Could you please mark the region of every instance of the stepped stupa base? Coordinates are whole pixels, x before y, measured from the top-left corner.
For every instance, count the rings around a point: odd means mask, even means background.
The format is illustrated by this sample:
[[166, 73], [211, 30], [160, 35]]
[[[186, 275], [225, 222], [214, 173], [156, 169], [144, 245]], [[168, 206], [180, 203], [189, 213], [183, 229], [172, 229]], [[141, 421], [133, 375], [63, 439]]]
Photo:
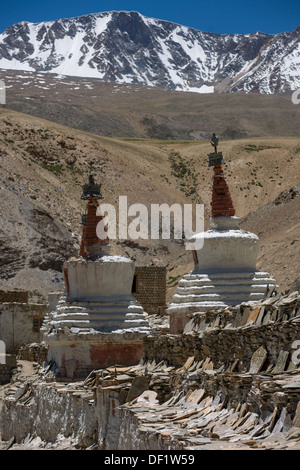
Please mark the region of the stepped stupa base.
[[134, 270], [134, 264], [131, 260], [121, 256], [109, 256], [103, 254], [93, 261], [81, 257], [67, 261], [64, 265], [64, 273], [66, 281], [66, 293], [62, 295], [54, 311], [45, 318], [43, 329], [44, 339], [48, 346], [47, 362], [53, 366], [55, 376], [71, 378], [86, 377], [91, 370], [116, 365], [116, 364], [125, 366], [137, 364], [143, 356], [143, 339], [150, 331], [147, 315], [141, 306], [131, 294], [131, 289]]
[[49, 346], [49, 351], [47, 360], [48, 364], [53, 364], [55, 377], [78, 378], [85, 378], [92, 370], [104, 368], [115, 365], [127, 366], [131, 365], [138, 364], [144, 353], [143, 342], [143, 335], [135, 332], [119, 331], [112, 333], [78, 331], [72, 330], [66, 333], [62, 331], [54, 334], [47, 335], [47, 342]]
[[249, 302], [256, 304], [264, 299], [269, 288], [276, 287], [276, 281], [265, 272], [241, 272], [237, 273], [229, 272], [222, 272], [206, 274], [194, 271], [184, 276], [179, 282], [177, 290], [167, 311], [170, 317], [170, 333], [177, 333], [183, 330], [186, 324], [194, 313], [213, 311], [229, 306], [233, 306]]
[[211, 218], [211, 229], [194, 235], [189, 241], [197, 246], [197, 241], [202, 248], [194, 251], [194, 258], [195, 266], [193, 271], [182, 278], [179, 282], [177, 290], [167, 311], [170, 317], [170, 333], [176, 333], [181, 332], [193, 313], [205, 312], [249, 302], [257, 303], [264, 299], [269, 288], [276, 287], [276, 281], [266, 272], [260, 272], [256, 270], [256, 263], [258, 247], [258, 238], [255, 234], [239, 229], [239, 217], [229, 216], [220, 216]]
[[47, 363], [55, 366], [55, 376], [71, 378], [86, 377], [91, 370], [111, 366], [116, 364], [125, 366], [137, 364], [143, 356], [143, 337], [149, 333], [149, 326], [146, 315], [141, 307], [131, 295], [118, 297], [102, 297], [100, 301], [67, 301], [67, 296], [62, 296], [54, 312], [50, 313], [45, 320], [44, 339], [48, 345]]

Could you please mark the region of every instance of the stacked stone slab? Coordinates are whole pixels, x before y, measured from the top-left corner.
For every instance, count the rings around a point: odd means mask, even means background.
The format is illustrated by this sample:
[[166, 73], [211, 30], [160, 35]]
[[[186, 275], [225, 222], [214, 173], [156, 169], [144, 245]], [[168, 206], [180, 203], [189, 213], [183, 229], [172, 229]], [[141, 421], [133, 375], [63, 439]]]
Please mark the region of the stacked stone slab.
[[257, 271], [256, 266], [259, 238], [253, 233], [244, 231], [239, 228], [239, 218], [234, 216], [235, 211], [222, 168], [223, 158], [220, 152], [216, 156], [212, 154], [214, 161], [214, 176], [211, 207], [211, 229], [201, 232], [188, 239], [195, 247], [193, 252], [194, 260], [194, 268], [192, 272], [184, 276], [179, 282], [177, 290], [166, 312], [170, 315], [170, 331], [174, 333], [182, 331], [192, 313], [209, 311], [228, 306], [232, 306], [249, 301], [256, 303], [263, 300], [269, 288], [276, 288], [276, 282], [268, 273]]
[[102, 198], [99, 186], [93, 183], [84, 187], [83, 199], [88, 199], [87, 208], [87, 215], [84, 223], [82, 241], [80, 250], [81, 256], [65, 261], [63, 270], [66, 288], [57, 305], [55, 311], [51, 312], [43, 328], [45, 341], [49, 346], [47, 361], [56, 367], [55, 376], [79, 377], [86, 376], [91, 370], [117, 364], [122, 365], [130, 365], [138, 363], [143, 354], [143, 337], [149, 333], [149, 326], [146, 314], [131, 293], [133, 279], [135, 267], [133, 261], [123, 256], [110, 256], [109, 251], [109, 240], [107, 236], [103, 239], [99, 239], [97, 232], [97, 225], [104, 219], [98, 209], [97, 198]]

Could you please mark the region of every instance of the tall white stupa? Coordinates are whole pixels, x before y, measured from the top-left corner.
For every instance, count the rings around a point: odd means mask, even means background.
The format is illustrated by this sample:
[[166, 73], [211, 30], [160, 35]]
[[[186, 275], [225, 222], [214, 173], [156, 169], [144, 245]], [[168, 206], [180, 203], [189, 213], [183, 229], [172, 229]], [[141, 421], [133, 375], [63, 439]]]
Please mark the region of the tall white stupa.
[[214, 153], [209, 154], [209, 164], [214, 170], [212, 195], [210, 229], [199, 233], [190, 238], [189, 242], [202, 248], [193, 251], [194, 263], [194, 270], [186, 275], [179, 281], [176, 293], [166, 312], [170, 317], [170, 333], [182, 332], [192, 313], [209, 311], [228, 306], [232, 306], [251, 301], [257, 303], [264, 298], [268, 289], [276, 287], [276, 281], [266, 272], [257, 271], [256, 264], [259, 245], [259, 240], [256, 234], [242, 230], [239, 226], [239, 218], [235, 216], [235, 211], [222, 168], [224, 161], [222, 153], [217, 151], [218, 141], [214, 133], [211, 142], [215, 149]]
[[108, 236], [101, 240], [97, 235], [97, 226], [103, 219], [103, 215], [97, 215], [98, 199], [103, 199], [100, 190], [100, 185], [95, 183], [91, 175], [89, 183], [84, 186], [81, 198], [87, 201], [87, 210], [82, 222], [83, 229], [80, 253], [78, 257], [70, 259], [64, 263], [63, 271], [65, 282], [65, 293], [60, 299], [55, 311], [51, 312], [43, 328], [45, 341], [48, 345], [48, 353], [47, 362], [53, 364], [56, 369], [56, 376], [73, 378], [86, 376], [91, 370], [114, 365], [132, 365], [138, 363], [143, 355], [143, 338], [150, 332], [147, 316], [131, 293], [135, 267], [133, 261], [123, 256], [113, 256], [109, 254], [110, 249]]

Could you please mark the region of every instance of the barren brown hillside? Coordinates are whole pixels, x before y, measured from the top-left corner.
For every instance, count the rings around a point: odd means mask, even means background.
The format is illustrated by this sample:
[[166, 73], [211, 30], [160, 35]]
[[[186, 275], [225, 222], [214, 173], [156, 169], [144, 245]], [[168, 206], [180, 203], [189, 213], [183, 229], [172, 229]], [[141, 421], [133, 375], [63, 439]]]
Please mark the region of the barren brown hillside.
[[282, 291], [289, 289], [293, 282], [300, 274], [300, 183], [288, 190], [284, 191], [273, 201], [251, 213], [243, 219], [241, 226], [246, 230], [250, 229], [259, 235], [260, 241], [260, 252], [257, 265], [260, 270], [269, 270], [276, 279], [280, 280], [280, 286]]
[[[49, 290], [61, 289], [62, 285], [60, 270], [63, 260], [78, 250], [81, 230], [80, 221], [84, 206], [80, 198], [82, 186], [91, 172], [102, 185], [104, 200], [117, 206], [119, 195], [128, 196], [128, 204], [143, 203], [149, 207], [151, 203], [205, 203], [206, 229], [210, 213], [210, 188], [212, 173], [207, 161], [211, 146], [207, 141], [135, 140], [102, 137], [80, 131], [41, 119], [1, 108], [0, 113], [0, 186], [5, 189], [0, 189], [1, 207], [1, 246], [0, 287], [27, 288], [33, 294], [46, 295]], [[292, 137], [251, 138], [219, 142], [226, 162], [224, 169], [238, 216], [243, 217], [265, 206], [262, 219], [258, 215], [243, 222], [247, 228], [261, 235], [260, 269], [268, 270], [286, 290], [299, 272], [299, 258], [296, 249], [300, 232], [298, 199], [293, 199], [293, 209], [285, 210], [292, 201], [282, 203], [277, 226], [268, 222], [268, 217], [273, 221], [274, 200], [284, 191], [296, 185], [300, 175], [300, 139]], [[186, 251], [182, 240], [117, 240], [112, 242], [113, 252], [126, 254], [140, 264], [153, 262], [167, 264], [170, 293], [176, 284], [177, 277], [191, 268], [191, 253]], [[278, 243], [275, 252], [273, 243]]]
[[292, 103], [290, 96], [266, 95], [255, 93], [246, 94], [240, 93], [214, 93], [204, 94], [172, 91], [156, 87], [147, 87], [136, 85], [122, 85], [111, 83], [105, 83], [99, 80], [41, 74], [20, 71], [0, 70], [0, 79], [6, 83], [7, 108], [103, 136], [116, 137], [200, 140], [208, 139], [213, 131], [224, 139], [231, 139], [255, 137], [286, 136], [298, 137], [300, 124], [300, 107]]

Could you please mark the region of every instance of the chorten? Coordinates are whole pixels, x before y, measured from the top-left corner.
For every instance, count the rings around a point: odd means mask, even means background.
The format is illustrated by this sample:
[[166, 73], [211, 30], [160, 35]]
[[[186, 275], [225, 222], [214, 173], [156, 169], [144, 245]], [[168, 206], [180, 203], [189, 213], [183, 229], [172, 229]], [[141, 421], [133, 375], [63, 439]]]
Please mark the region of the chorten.
[[65, 293], [60, 299], [55, 311], [51, 312], [43, 328], [44, 332], [44, 339], [48, 345], [48, 353], [47, 362], [54, 364], [56, 376], [69, 377], [84, 377], [93, 369], [116, 365], [132, 365], [138, 363], [143, 354], [143, 337], [149, 333], [149, 326], [146, 314], [131, 293], [135, 267], [133, 261], [123, 256], [110, 256], [110, 246], [106, 226], [102, 232], [105, 237], [99, 238], [97, 230], [104, 217], [99, 211], [98, 201], [103, 198], [100, 191], [101, 185], [95, 183], [93, 176], [90, 176], [88, 184], [84, 185], [81, 199], [87, 200], [86, 212], [83, 217], [81, 222], [83, 226], [79, 257], [73, 257], [64, 263], [63, 271], [65, 283]]
[[188, 241], [201, 248], [193, 250], [194, 269], [180, 280], [176, 292], [167, 310], [170, 317], [170, 331], [174, 333], [182, 330], [192, 314], [196, 312], [205, 312], [228, 306], [232, 306], [251, 301], [257, 303], [264, 299], [268, 288], [276, 288], [276, 281], [266, 272], [256, 271], [256, 263], [259, 245], [259, 240], [256, 234], [242, 230], [239, 226], [239, 218], [235, 216], [235, 211], [228, 186], [226, 182], [222, 166], [225, 162], [222, 153], [217, 151], [218, 139], [214, 134], [210, 143], [214, 146], [215, 152], [209, 154], [209, 166], [213, 168], [213, 186], [212, 191], [210, 229], [196, 234]]

